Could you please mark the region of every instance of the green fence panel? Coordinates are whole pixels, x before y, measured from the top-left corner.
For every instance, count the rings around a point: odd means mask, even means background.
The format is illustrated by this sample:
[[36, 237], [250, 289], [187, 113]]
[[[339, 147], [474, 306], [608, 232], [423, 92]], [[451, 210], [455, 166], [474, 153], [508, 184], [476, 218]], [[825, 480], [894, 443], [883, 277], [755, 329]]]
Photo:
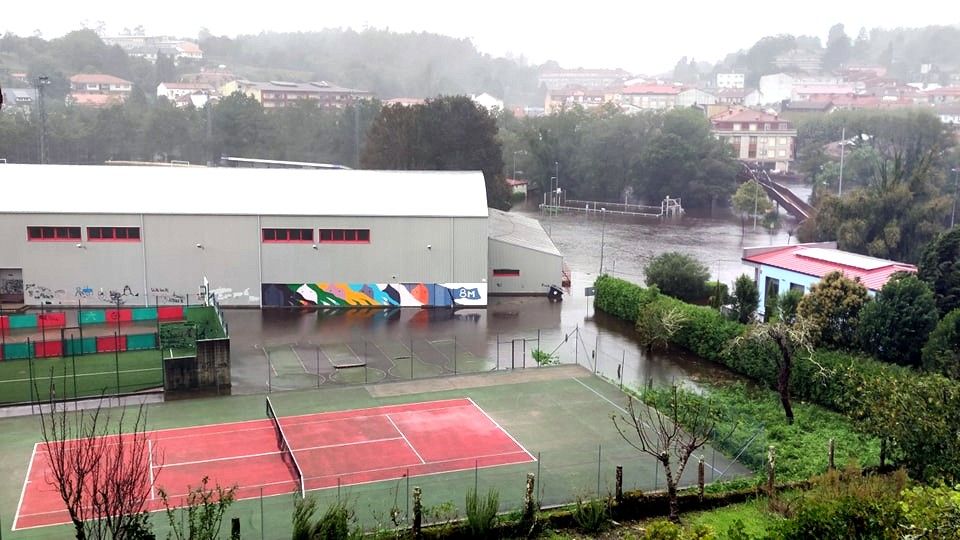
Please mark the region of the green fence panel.
[[127, 336], [127, 350], [142, 350], [155, 349], [157, 348], [156, 341], [156, 334], [152, 333], [147, 334], [136, 334]]
[[76, 338], [72, 339], [65, 339], [64, 351], [65, 356], [91, 354], [96, 353], [96, 339], [91, 337], [80, 339]]
[[150, 307], [148, 308], [134, 308], [132, 311], [132, 320], [137, 321], [152, 321], [157, 319], [157, 307]]
[[80, 312], [79, 321], [80, 325], [95, 324], [101, 324], [106, 322], [106, 315], [104, 310], [84, 310]]
[[38, 324], [37, 314], [24, 314], [22, 315], [10, 315], [8, 318], [8, 324], [10, 329], [17, 329], [36, 328]]
[[3, 356], [5, 360], [26, 359], [32, 356], [33, 347], [32, 343], [8, 343], [4, 345], [4, 354]]

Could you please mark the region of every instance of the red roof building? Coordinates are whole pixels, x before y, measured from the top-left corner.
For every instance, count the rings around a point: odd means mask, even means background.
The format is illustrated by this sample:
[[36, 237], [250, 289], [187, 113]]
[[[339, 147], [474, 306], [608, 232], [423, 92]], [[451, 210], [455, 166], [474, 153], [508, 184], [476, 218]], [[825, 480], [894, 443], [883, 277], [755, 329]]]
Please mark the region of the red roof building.
[[859, 280], [872, 295], [879, 291], [895, 272], [917, 272], [915, 265], [866, 256], [836, 249], [836, 242], [827, 242], [743, 249], [742, 262], [754, 268], [756, 281], [760, 292], [760, 314], [764, 311], [766, 298], [793, 290], [807, 291], [829, 273], [839, 271], [849, 278]]

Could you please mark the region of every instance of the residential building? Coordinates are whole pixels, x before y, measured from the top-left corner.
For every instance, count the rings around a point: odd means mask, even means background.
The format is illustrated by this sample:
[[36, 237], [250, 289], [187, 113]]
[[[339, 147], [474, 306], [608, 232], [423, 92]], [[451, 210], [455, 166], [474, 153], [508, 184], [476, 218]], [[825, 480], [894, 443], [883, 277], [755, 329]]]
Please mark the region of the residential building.
[[425, 104], [425, 100], [422, 98], [418, 98], [401, 97], [397, 98], [388, 99], [383, 101], [384, 106], [400, 105], [404, 106], [408, 106], [421, 105]]
[[101, 38], [107, 46], [119, 46], [130, 56], [142, 58], [155, 62], [158, 54], [163, 54], [172, 58], [176, 61], [183, 60], [203, 60], [203, 52], [197, 43], [191, 41], [164, 36], [128, 35]]
[[603, 89], [619, 85], [630, 77], [629, 73], [621, 69], [559, 69], [546, 71], [540, 73], [538, 82], [540, 86], [545, 86], [548, 90], [553, 91], [575, 86], [587, 89]]
[[787, 73], [778, 73], [761, 76], [758, 87], [760, 104], [768, 104], [779, 103], [791, 99], [795, 78]]
[[857, 85], [852, 83], [832, 84], [819, 84], [815, 83], [809, 84], [795, 83], [792, 88], [790, 97], [791, 101], [830, 101], [838, 98], [851, 97], [859, 94]]
[[716, 91], [717, 103], [728, 105], [743, 105], [746, 97], [752, 90], [744, 88], [720, 88]]
[[14, 110], [16, 108], [22, 109], [29, 113], [37, 103], [37, 92], [36, 88], [22, 88], [2, 87], [4, 109]]
[[680, 93], [684, 90], [683, 86], [663, 84], [642, 84], [624, 87], [617, 94], [617, 100], [627, 111], [660, 110], [667, 110], [678, 106]]
[[215, 94], [216, 90], [212, 85], [204, 83], [161, 82], [157, 87], [156, 94], [158, 98], [163, 97], [171, 101], [175, 101], [182, 96], [198, 93]]
[[360, 100], [372, 99], [373, 95], [370, 91], [346, 88], [334, 85], [325, 81], [302, 83], [281, 81], [259, 82], [243, 80], [237, 80], [225, 84], [221, 89], [221, 94], [227, 96], [237, 91], [241, 92], [255, 99], [262, 104], [264, 108], [280, 108], [295, 104], [301, 100], [316, 100], [321, 108], [341, 108]]
[[716, 91], [705, 90], [698, 88], [689, 88], [681, 91], [677, 96], [677, 106], [682, 107], [703, 106], [716, 104], [718, 101], [718, 96]]
[[716, 87], [720, 89], [743, 89], [745, 86], [745, 74], [741, 73], [718, 73], [716, 76]]
[[186, 83], [203, 83], [208, 84], [218, 89], [229, 82], [237, 80], [237, 77], [225, 66], [221, 65], [218, 67], [201, 67], [200, 72], [187, 74], [180, 77], [181, 82]]
[[27, 84], [31, 84], [28, 77], [28, 73], [20, 71], [22, 72], [11, 72], [10, 75], [13, 80], [20, 83]]
[[591, 88], [576, 86], [569, 86], [556, 90], [550, 90], [546, 93], [544, 108], [545, 114], [552, 114], [561, 112], [572, 108], [578, 106], [588, 110], [599, 107], [610, 100], [611, 92], [607, 90], [599, 88]]
[[793, 49], [777, 56], [774, 60], [774, 65], [779, 69], [798, 72], [811, 73], [819, 73], [822, 69], [822, 64], [823, 52], [803, 49]]
[[785, 101], [781, 108], [781, 113], [785, 115], [792, 113], [804, 113], [827, 114], [832, 113], [836, 108], [831, 101]]
[[765, 315], [770, 299], [794, 289], [806, 293], [827, 274], [838, 271], [849, 278], [859, 280], [867, 289], [870, 295], [874, 296], [895, 272], [917, 272], [917, 267], [908, 264], [851, 253], [837, 249], [837, 242], [824, 242], [792, 245], [749, 248], [743, 250], [742, 260], [746, 265], [754, 268], [754, 278], [761, 296], [758, 312]]
[[712, 130], [715, 136], [722, 141], [731, 145], [733, 149], [734, 157], [745, 162], [784, 173], [789, 171], [790, 164], [795, 158], [797, 131], [790, 121], [775, 114], [743, 108], [729, 110], [711, 118]]
[[954, 128], [960, 128], [960, 103], [951, 103], [947, 104], [942, 104], [934, 107], [934, 112], [939, 118], [942, 123], [949, 125]]
[[220, 97], [204, 92], [193, 92], [195, 93], [180, 96], [174, 100], [175, 105], [180, 108], [191, 106], [198, 109], [203, 108], [209, 102], [217, 102]]
[[931, 89], [921, 92], [919, 95], [931, 104], [960, 103], [960, 86], [948, 86], [939, 88]]
[[488, 110], [489, 112], [493, 113], [504, 110], [504, 105], [503, 101], [487, 93], [481, 93], [480, 95], [471, 95], [471, 100], [478, 105]]
[[528, 181], [523, 179], [510, 178], [506, 178], [505, 181], [510, 186], [512, 194], [523, 194], [525, 199], [528, 192]]
[[122, 102], [132, 93], [132, 82], [108, 74], [76, 74], [70, 78], [70, 93], [67, 98], [67, 102], [73, 105], [95, 107], [103, 107]]

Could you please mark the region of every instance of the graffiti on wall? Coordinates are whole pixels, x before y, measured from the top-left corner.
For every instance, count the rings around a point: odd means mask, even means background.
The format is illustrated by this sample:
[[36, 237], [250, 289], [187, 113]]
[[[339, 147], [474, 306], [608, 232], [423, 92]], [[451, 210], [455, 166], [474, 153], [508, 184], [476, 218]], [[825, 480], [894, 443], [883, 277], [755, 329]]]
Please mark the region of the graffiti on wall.
[[273, 307], [324, 306], [335, 307], [463, 307], [468, 306], [481, 307], [486, 305], [486, 283], [449, 283], [443, 284], [421, 283], [333, 283], [321, 282], [300, 284], [262, 284], [263, 305]]
[[158, 304], [164, 303], [167, 304], [181, 304], [185, 303], [186, 299], [185, 295], [172, 291], [166, 287], [150, 287], [150, 296], [154, 296]]
[[32, 283], [28, 283], [24, 285], [24, 292], [27, 297], [42, 304], [61, 303], [66, 291], [60, 289], [53, 289], [45, 286]]
[[250, 294], [250, 288], [246, 288], [241, 291], [236, 291], [231, 288], [220, 287], [211, 289], [208, 292], [214, 295], [218, 302], [228, 302], [235, 299], [244, 299], [250, 303], [259, 303], [260, 297]]
[[82, 299], [90, 298], [93, 294], [93, 289], [87, 286], [76, 286], [74, 294], [75, 298]]
[[106, 291], [102, 288], [99, 289], [98, 296], [99, 300], [106, 303], [124, 305], [129, 298], [140, 296], [138, 292], [134, 292], [132, 288], [128, 285], [124, 285], [120, 290], [111, 289]]
[[4, 279], [0, 277], [0, 294], [20, 294], [24, 292], [23, 282], [21, 279], [9, 278]]

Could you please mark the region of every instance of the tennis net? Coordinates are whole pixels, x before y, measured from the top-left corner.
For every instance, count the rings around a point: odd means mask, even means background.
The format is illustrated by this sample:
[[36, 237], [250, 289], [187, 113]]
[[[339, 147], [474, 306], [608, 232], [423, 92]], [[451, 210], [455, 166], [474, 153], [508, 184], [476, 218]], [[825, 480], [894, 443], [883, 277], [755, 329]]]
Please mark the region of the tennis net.
[[277, 442], [282, 458], [289, 468], [297, 481], [298, 491], [301, 497], [305, 497], [305, 485], [303, 472], [286, 437], [280, 424], [279, 419], [269, 397], [266, 397], [266, 414], [272, 420], [277, 438]]

